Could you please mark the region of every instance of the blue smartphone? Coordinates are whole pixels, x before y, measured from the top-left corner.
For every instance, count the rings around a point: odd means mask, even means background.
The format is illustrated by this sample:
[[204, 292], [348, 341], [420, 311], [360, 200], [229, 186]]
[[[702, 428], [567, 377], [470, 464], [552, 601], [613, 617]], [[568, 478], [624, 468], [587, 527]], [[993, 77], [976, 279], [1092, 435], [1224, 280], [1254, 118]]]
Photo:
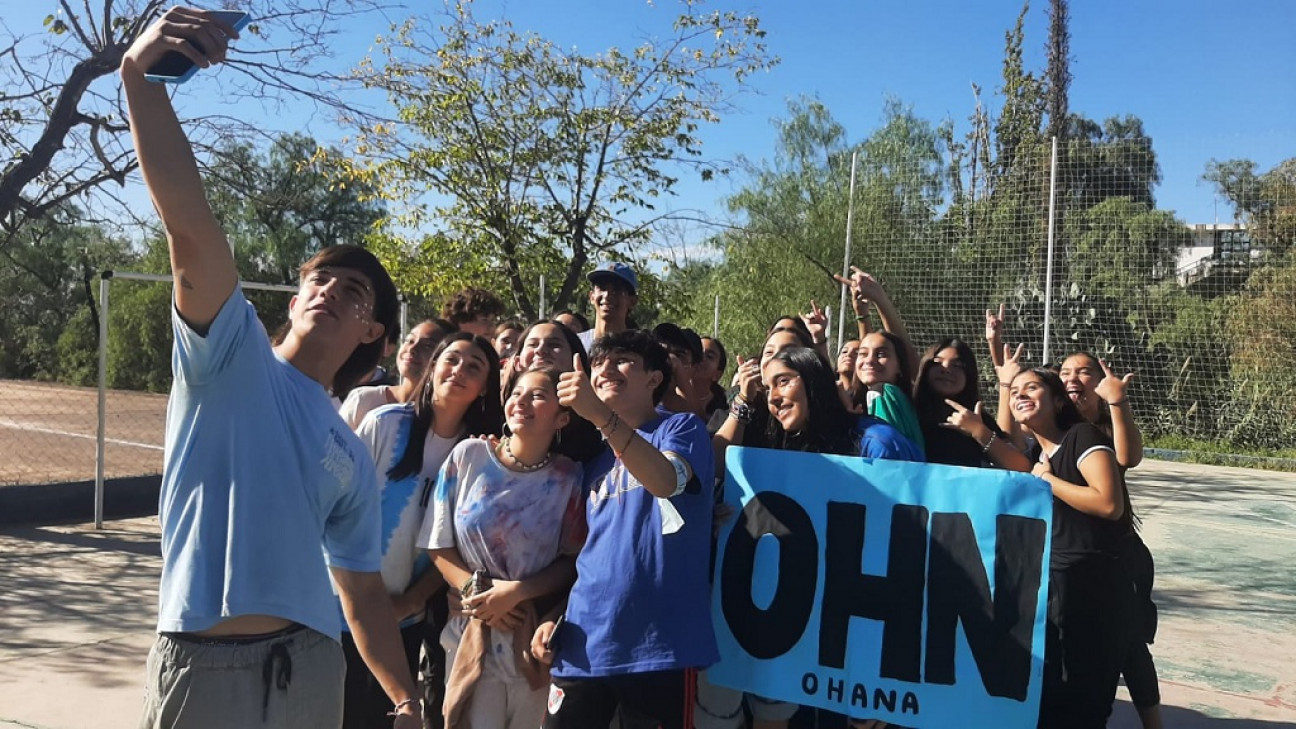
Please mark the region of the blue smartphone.
[[[198, 69], [195, 63], [181, 53], [172, 51], [167, 53], [146, 71], [145, 79], [152, 82], [180, 84], [190, 79]], [[241, 11], [212, 11], [213, 15], [230, 25], [236, 30], [243, 30], [250, 22], [251, 18], [248, 13]], [[200, 52], [204, 50], [198, 44], [194, 43]]]

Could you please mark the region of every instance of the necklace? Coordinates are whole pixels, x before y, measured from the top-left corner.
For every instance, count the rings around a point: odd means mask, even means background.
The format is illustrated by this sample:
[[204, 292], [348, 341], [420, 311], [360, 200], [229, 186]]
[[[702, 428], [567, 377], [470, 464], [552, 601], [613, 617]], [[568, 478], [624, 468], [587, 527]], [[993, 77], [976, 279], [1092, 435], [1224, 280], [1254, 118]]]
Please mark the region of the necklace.
[[511, 437], [505, 437], [502, 441], [503, 449], [509, 460], [513, 462], [517, 469], [523, 472], [533, 472], [541, 469], [548, 465], [551, 461], [552, 457], [550, 453], [546, 453], [544, 457], [539, 461], [533, 464], [528, 464], [523, 462], [514, 455], [511, 449]]

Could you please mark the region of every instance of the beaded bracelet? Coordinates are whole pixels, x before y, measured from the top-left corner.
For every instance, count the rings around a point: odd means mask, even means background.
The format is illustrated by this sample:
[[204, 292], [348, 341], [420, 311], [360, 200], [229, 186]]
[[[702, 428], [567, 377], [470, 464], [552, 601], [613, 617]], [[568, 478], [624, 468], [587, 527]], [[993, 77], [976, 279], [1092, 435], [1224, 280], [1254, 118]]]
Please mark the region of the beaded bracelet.
[[416, 704], [421, 700], [413, 698], [407, 698], [395, 704], [393, 710], [387, 713], [387, 716], [394, 717], [399, 716], [403, 708]]
[[990, 438], [982, 445], [982, 449], [983, 453], [988, 453], [992, 445], [997, 439], [997, 434], [992, 432]]

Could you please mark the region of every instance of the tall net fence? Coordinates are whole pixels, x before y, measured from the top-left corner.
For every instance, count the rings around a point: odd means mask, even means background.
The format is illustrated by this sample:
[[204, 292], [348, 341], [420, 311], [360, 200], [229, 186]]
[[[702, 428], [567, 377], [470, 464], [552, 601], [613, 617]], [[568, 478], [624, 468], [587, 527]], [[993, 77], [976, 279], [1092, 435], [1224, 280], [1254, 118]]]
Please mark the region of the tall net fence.
[[880, 279], [904, 316], [918, 351], [945, 336], [959, 336], [975, 346], [986, 394], [993, 398], [993, 373], [983, 335], [986, 309], [1006, 305], [1004, 341], [1025, 344], [1028, 363], [1055, 365], [1071, 352], [1086, 351], [1108, 361], [1117, 373], [1137, 372], [1130, 394], [1142, 430], [1173, 448], [1271, 452], [1292, 459], [1296, 430], [1296, 270], [1290, 250], [1296, 233], [1296, 159], [1264, 172], [1208, 167], [1230, 199], [1219, 201], [1225, 221], [1187, 220], [1157, 206], [1153, 195], [1160, 173], [1146, 139], [1097, 143], [1086, 139], [1059, 142], [1054, 175], [1051, 144], [1017, 149], [1011, 168], [977, 177], [945, 195], [943, 206], [922, 198], [923, 180], [893, 162], [859, 164], [854, 214], [854, 262]]
[[[973, 134], [958, 142], [901, 110], [863, 142], [848, 146], [815, 105], [801, 105], [780, 129], [779, 151], [771, 160], [748, 166], [748, 183], [729, 199], [735, 227], [713, 239], [720, 253], [704, 304], [681, 315], [694, 328], [712, 331], [712, 295], [720, 303], [719, 335], [734, 354], [757, 357], [767, 327], [780, 316], [809, 311], [809, 302], [839, 304], [839, 288], [830, 277], [841, 270], [849, 210], [852, 263], [876, 277], [897, 305], [919, 352], [944, 337], [959, 336], [976, 350], [985, 399], [993, 403], [997, 390], [985, 338], [985, 311], [1005, 305], [1004, 341], [1026, 346], [1025, 363], [1058, 365], [1068, 353], [1087, 351], [1109, 362], [1117, 374], [1136, 373], [1130, 393], [1140, 427], [1162, 449], [1277, 457], [1285, 468], [1296, 462], [1296, 287], [1296, 157], [1269, 167], [1227, 158], [1241, 140], [1222, 137], [1159, 145], [1157, 153], [1136, 118], [1112, 118], [1100, 125], [1079, 118], [1056, 145], [1037, 136], [1016, 145]], [[1182, 212], [1160, 205], [1156, 195], [1165, 188], [1198, 201]], [[853, 338], [855, 326], [850, 310], [844, 318], [846, 339]], [[1163, 172], [1157, 154], [1174, 159], [1171, 173]], [[854, 192], [849, 192], [854, 155]]]

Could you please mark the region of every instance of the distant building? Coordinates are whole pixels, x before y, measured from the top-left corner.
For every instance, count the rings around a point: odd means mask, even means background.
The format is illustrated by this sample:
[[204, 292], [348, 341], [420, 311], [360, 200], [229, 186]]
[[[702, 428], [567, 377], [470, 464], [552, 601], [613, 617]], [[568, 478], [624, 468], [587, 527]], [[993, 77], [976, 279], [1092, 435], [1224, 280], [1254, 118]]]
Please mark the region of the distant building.
[[1259, 259], [1261, 251], [1253, 245], [1247, 225], [1236, 223], [1200, 223], [1187, 225], [1191, 235], [1191, 242], [1179, 252], [1176, 268], [1176, 277], [1180, 285], [1218, 294], [1231, 292], [1245, 280], [1246, 275], [1253, 263]]

